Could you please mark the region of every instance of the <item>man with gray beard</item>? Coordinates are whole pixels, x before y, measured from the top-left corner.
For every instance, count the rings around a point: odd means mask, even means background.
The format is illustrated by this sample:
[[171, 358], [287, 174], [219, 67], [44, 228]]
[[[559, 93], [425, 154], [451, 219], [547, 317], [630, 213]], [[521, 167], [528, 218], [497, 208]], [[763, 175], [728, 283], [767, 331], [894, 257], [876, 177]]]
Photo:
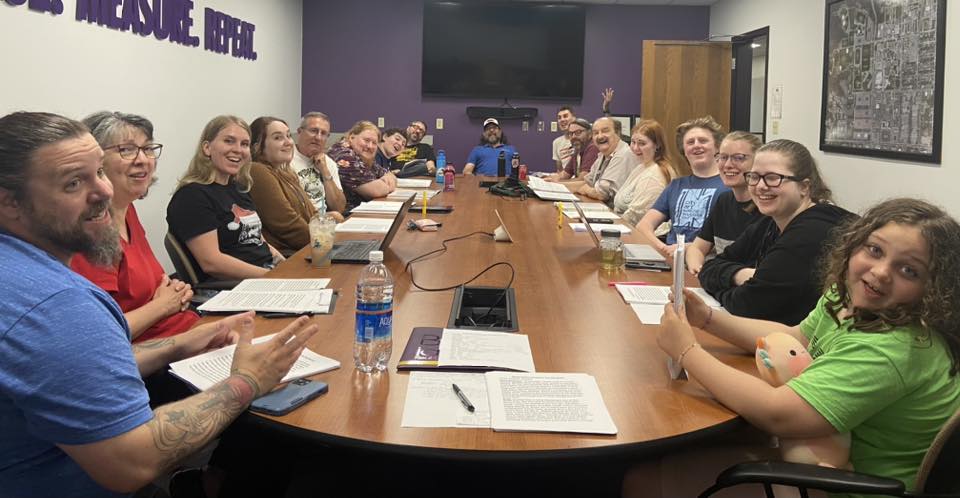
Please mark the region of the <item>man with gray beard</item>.
[[[108, 210], [113, 190], [102, 169], [103, 151], [83, 124], [54, 114], [17, 112], [0, 118], [0, 300], [5, 306], [0, 318], [0, 461], [0, 495], [21, 497], [116, 496], [134, 492], [210, 442], [259, 395], [269, 391], [288, 371], [316, 329], [302, 317], [265, 344], [251, 345], [254, 334], [252, 312], [196, 327], [175, 337], [146, 341], [131, 347], [128, 326], [118, 305], [108, 294], [68, 269], [70, 258], [78, 251], [92, 261], [114, 261], [119, 238]], [[229, 379], [186, 399], [151, 410], [141, 376], [160, 370], [171, 362], [231, 343], [237, 344]]]

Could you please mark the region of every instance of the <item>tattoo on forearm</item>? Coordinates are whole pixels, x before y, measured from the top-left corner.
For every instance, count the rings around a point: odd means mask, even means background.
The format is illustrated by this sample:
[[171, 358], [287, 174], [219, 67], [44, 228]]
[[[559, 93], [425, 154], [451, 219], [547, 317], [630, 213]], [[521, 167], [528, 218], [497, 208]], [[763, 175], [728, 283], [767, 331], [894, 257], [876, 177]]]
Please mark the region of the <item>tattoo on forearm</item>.
[[155, 418], [149, 425], [154, 442], [161, 455], [163, 467], [168, 468], [204, 446], [231, 423], [248, 405], [257, 395], [256, 383], [246, 375], [235, 373], [225, 381], [217, 384], [206, 391], [180, 402], [158, 408], [155, 413]]
[[141, 351], [150, 350], [155, 350], [173, 346], [175, 343], [175, 338], [163, 338], [141, 342], [133, 345], [133, 350], [134, 354]]

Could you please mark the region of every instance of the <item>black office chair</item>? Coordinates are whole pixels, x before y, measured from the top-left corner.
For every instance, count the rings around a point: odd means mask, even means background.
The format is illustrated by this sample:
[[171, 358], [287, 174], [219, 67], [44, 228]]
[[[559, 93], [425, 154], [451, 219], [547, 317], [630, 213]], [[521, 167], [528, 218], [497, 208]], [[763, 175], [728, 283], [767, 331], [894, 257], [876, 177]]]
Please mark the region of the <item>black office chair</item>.
[[189, 251], [169, 230], [164, 238], [164, 245], [179, 278], [192, 286], [195, 296], [200, 297], [199, 302], [205, 301], [202, 296], [211, 297], [221, 290], [230, 290], [240, 282], [236, 280], [200, 280], [199, 275], [201, 274], [199, 265]]
[[940, 431], [925, 455], [917, 475], [915, 490], [906, 491], [904, 483], [898, 480], [838, 469], [813, 465], [774, 461], [746, 462], [735, 465], [723, 471], [717, 478], [716, 483], [701, 494], [699, 498], [705, 498], [722, 489], [742, 484], [763, 484], [767, 497], [773, 498], [772, 484], [790, 486], [798, 488], [802, 497], [807, 498], [807, 489], [816, 489], [832, 493], [874, 494], [898, 497], [927, 498], [960, 497], [960, 430], [960, 411], [951, 417]]

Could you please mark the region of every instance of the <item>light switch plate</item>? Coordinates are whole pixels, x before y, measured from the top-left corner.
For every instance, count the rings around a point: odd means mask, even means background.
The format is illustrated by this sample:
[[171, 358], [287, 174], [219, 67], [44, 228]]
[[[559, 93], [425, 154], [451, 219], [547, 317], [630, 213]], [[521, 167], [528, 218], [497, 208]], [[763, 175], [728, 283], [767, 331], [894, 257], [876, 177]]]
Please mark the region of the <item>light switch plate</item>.
[[383, 117], [378, 117], [377, 120], [377, 126], [381, 128], [384, 127], [385, 123], [385, 118]]
[[538, 121], [537, 124], [537, 131], [539, 132], [543, 132], [544, 130], [544, 122], [542, 121]]
[[551, 121], [550, 124], [550, 128], [551, 132], [555, 132], [554, 133], [558, 131], [558, 123], [555, 121]]
[[436, 118], [435, 129], [438, 130], [442, 130], [444, 126], [444, 122], [443, 118]]
[[521, 124], [521, 128], [522, 132], [528, 132], [530, 123], [528, 120], [524, 120]]

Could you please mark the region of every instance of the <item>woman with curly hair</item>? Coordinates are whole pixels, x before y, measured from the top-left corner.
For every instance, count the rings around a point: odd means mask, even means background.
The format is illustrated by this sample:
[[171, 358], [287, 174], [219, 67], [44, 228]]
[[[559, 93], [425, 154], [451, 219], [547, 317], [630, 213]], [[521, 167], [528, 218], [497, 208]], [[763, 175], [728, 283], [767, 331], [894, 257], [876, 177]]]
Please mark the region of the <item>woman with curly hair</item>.
[[[815, 308], [797, 327], [739, 317], [707, 307], [695, 294], [685, 291], [685, 314], [679, 316], [667, 305], [658, 338], [659, 346], [723, 404], [744, 417], [749, 423], [775, 436], [790, 438], [813, 438], [845, 432], [851, 432], [850, 464], [859, 472], [901, 480], [911, 490], [923, 457], [943, 424], [960, 409], [960, 279], [960, 225], [942, 210], [918, 199], [892, 199], [874, 206], [862, 218], [846, 223], [830, 251], [825, 268], [825, 291]], [[773, 387], [761, 379], [724, 364], [698, 344], [691, 327], [697, 327], [753, 353], [758, 339], [776, 331], [795, 336], [809, 351], [814, 362], [782, 387]]]

